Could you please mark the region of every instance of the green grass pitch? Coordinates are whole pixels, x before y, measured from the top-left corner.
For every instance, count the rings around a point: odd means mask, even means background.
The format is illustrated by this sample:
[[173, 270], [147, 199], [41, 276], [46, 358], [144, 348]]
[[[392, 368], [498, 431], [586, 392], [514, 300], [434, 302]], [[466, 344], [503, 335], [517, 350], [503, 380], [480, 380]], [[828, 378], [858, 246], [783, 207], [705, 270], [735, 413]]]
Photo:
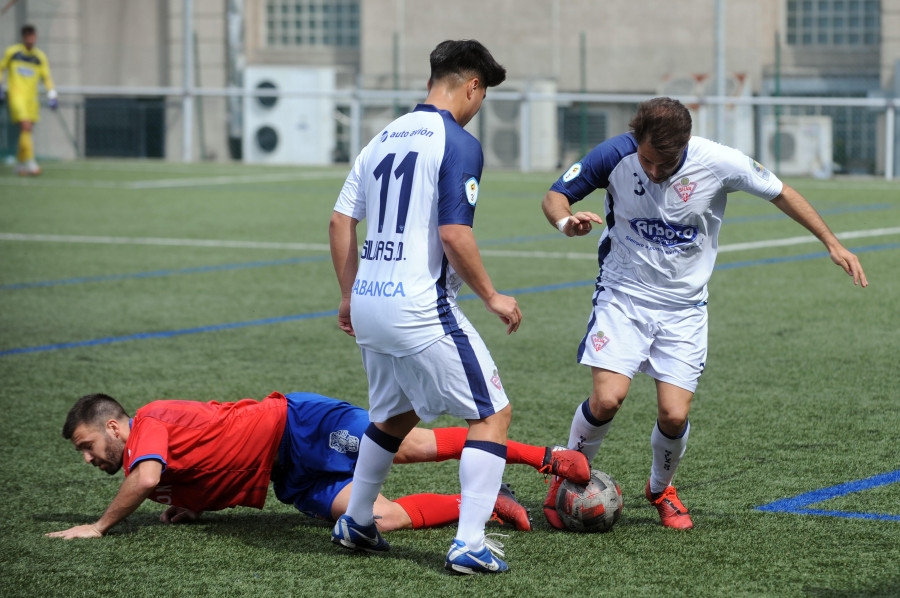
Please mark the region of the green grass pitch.
[[[196, 524], [168, 527], [157, 522], [162, 506], [148, 502], [104, 539], [63, 542], [42, 535], [97, 519], [123, 479], [89, 468], [60, 433], [65, 413], [81, 394], [106, 391], [131, 411], [152, 399], [232, 400], [263, 397], [272, 391], [315, 391], [366, 406], [366, 382], [355, 343], [336, 328], [338, 291], [327, 249], [327, 222], [347, 169], [90, 161], [46, 164], [44, 175], [28, 180], [0, 173], [0, 498], [0, 593], [4, 596], [398, 596], [900, 596], [900, 484], [891, 483], [833, 496], [809, 506], [833, 515], [759, 511], [757, 506], [900, 470], [900, 402], [897, 397], [900, 308], [900, 185], [880, 180], [791, 181], [859, 253], [871, 286], [857, 289], [815, 242], [767, 243], [808, 234], [765, 202], [745, 195], [731, 196], [720, 241], [723, 248], [710, 287], [710, 355], [691, 411], [692, 435], [675, 483], [697, 526], [687, 533], [664, 529], [641, 495], [649, 472], [649, 438], [656, 412], [652, 380], [639, 375], [594, 465], [616, 477], [625, 497], [624, 514], [607, 534], [573, 535], [550, 529], [539, 508], [547, 488], [541, 475], [524, 466], [508, 466], [505, 477], [535, 517], [533, 533], [505, 532], [510, 574], [467, 580], [449, 576], [441, 569], [453, 528], [390, 533], [390, 554], [364, 557], [348, 554], [329, 543], [329, 525], [306, 517], [270, 496], [266, 509], [208, 513]], [[524, 314], [522, 329], [513, 336], [475, 299], [461, 302], [493, 353], [514, 406], [510, 438], [541, 445], [565, 442], [573, 410], [589, 393], [590, 373], [574, 359], [586, 321], [596, 264], [596, 236], [567, 240], [544, 221], [539, 202], [557, 174], [486, 173], [483, 178], [474, 231], [497, 289], [516, 292]], [[458, 493], [457, 463], [395, 466], [383, 490], [389, 498], [419, 492]], [[602, 214], [602, 197], [596, 193], [582, 205]]]

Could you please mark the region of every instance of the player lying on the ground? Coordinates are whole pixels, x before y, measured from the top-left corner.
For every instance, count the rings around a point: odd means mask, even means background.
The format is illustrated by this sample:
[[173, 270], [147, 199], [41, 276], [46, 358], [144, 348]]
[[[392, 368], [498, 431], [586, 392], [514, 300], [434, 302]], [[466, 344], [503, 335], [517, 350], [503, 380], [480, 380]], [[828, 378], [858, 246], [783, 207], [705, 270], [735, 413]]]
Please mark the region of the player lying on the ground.
[[[98, 521], [45, 535], [64, 539], [100, 537], [138, 508], [146, 498], [169, 506], [159, 518], [166, 523], [195, 520], [202, 512], [237, 506], [263, 507], [271, 479], [277, 499], [309, 515], [333, 522], [345, 512], [360, 440], [370, 422], [366, 410], [345, 402], [311, 393], [271, 394], [262, 401], [247, 399], [232, 403], [167, 400], [150, 402], [130, 418], [119, 403], [105, 394], [82, 396], [70, 410], [63, 428], [63, 438], [70, 439], [87, 462], [112, 475], [124, 466], [126, 477], [114, 499]], [[391, 501], [379, 494], [375, 507], [378, 528], [383, 531], [440, 526], [458, 520], [460, 495], [416, 494]], [[561, 476], [585, 484], [591, 475], [587, 459], [576, 451], [535, 446], [509, 441], [508, 463], [530, 465], [542, 473]], [[468, 431], [464, 428], [414, 429], [403, 442], [394, 463], [426, 462], [460, 458]], [[503, 485], [494, 508], [497, 518], [522, 530], [532, 529], [527, 511]]]

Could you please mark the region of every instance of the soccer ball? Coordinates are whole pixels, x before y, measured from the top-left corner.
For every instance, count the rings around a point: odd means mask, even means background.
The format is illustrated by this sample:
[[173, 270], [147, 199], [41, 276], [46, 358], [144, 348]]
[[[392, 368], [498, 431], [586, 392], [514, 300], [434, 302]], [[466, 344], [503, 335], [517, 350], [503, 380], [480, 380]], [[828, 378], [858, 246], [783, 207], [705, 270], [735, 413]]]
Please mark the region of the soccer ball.
[[591, 478], [585, 487], [566, 480], [561, 484], [556, 496], [556, 510], [566, 529], [575, 532], [604, 532], [611, 529], [620, 516], [623, 508], [623, 500], [620, 488], [614, 479], [606, 473], [596, 469], [591, 471]]

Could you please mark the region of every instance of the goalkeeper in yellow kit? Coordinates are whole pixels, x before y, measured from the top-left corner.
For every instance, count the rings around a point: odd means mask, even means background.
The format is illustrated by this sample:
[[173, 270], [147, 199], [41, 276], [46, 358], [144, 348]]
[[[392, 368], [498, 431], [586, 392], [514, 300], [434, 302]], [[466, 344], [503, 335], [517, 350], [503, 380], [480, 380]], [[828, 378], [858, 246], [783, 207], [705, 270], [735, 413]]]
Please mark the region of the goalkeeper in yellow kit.
[[[0, 102], [7, 100], [7, 88], [10, 115], [13, 122], [18, 124], [20, 131], [17, 154], [17, 173], [23, 175], [38, 175], [41, 171], [35, 159], [32, 135], [33, 126], [39, 119], [38, 79], [42, 79], [47, 92], [50, 108], [55, 110], [57, 106], [57, 96], [50, 73], [49, 63], [45, 54], [35, 46], [37, 36], [35, 27], [26, 24], [21, 30], [22, 42], [7, 48], [0, 63]], [[5, 89], [4, 77], [8, 75]]]

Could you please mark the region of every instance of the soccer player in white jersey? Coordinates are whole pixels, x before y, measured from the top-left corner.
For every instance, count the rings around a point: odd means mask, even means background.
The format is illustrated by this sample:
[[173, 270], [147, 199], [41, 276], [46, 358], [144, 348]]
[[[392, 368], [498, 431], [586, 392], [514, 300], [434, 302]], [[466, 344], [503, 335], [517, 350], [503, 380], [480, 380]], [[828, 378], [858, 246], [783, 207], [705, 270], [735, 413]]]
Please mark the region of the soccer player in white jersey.
[[[481, 107], [487, 88], [501, 84], [506, 72], [479, 41], [443, 41], [430, 54], [431, 71], [426, 101], [386, 126], [360, 153], [337, 200], [329, 230], [333, 262], [341, 290], [338, 326], [357, 340], [368, 379], [371, 423], [362, 439], [347, 510], [334, 527], [331, 540], [353, 550], [380, 551], [389, 549], [373, 521], [373, 505], [402, 440], [419, 420], [430, 421], [444, 413], [468, 420], [469, 430], [460, 462], [461, 501], [458, 528], [447, 557], [446, 568], [455, 573], [493, 573], [508, 570], [499, 544], [485, 537], [484, 529], [499, 490], [506, 457], [506, 445], [511, 409], [494, 362], [480, 337], [458, 307], [456, 297], [463, 281], [513, 333], [523, 320], [516, 299], [496, 292], [483, 266], [472, 230], [483, 163], [481, 144], [463, 128]], [[367, 217], [366, 239], [359, 257], [355, 228]]]
[[[598, 245], [599, 269], [587, 331], [578, 348], [577, 361], [591, 367], [593, 383], [591, 396], [575, 409], [567, 447], [580, 450], [593, 461], [637, 371], [646, 373], [656, 380], [658, 417], [651, 434], [652, 466], [644, 494], [658, 510], [663, 526], [688, 530], [694, 524], [671, 483], [686, 447], [690, 429], [688, 411], [707, 356], [707, 284], [714, 267], [727, 193], [744, 191], [769, 201], [816, 236], [828, 249], [831, 259], [852, 277], [854, 284], [868, 285], [858, 258], [840, 243], [819, 215], [801, 195], [742, 152], [692, 135], [690, 113], [678, 100], [657, 97], [641, 104], [630, 126], [633, 130], [601, 143], [564, 173], [546, 194], [542, 204], [544, 215], [568, 237], [585, 235], [603, 220], [596, 213], [585, 211], [572, 212], [571, 206], [597, 189], [606, 189], [605, 206], [606, 226]], [[553, 505], [560, 479], [554, 479], [544, 505], [545, 515], [553, 527], [562, 527]]]

